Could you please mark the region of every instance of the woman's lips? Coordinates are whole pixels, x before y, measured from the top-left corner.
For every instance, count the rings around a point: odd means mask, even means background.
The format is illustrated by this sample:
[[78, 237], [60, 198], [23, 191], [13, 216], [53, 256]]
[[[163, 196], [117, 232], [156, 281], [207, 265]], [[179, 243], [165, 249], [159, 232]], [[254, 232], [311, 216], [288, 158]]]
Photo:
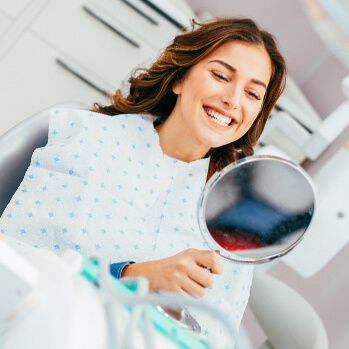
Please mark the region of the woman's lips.
[[207, 106], [203, 106], [204, 109], [206, 114], [211, 122], [212, 123], [216, 126], [219, 126], [224, 128], [225, 129], [235, 125], [237, 123], [235, 119], [221, 113], [215, 109]]

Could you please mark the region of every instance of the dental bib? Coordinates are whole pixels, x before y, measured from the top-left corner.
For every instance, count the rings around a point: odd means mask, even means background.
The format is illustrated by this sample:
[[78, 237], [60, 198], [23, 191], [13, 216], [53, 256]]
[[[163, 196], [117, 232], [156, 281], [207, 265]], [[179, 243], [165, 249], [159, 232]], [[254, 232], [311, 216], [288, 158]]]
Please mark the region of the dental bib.
[[[1, 218], [0, 222], [1, 232], [36, 247], [49, 249], [58, 254], [69, 248], [77, 250], [88, 256], [106, 256], [110, 263], [130, 260], [140, 262], [168, 257], [188, 248], [208, 249], [199, 229], [197, 219], [197, 206], [199, 197], [205, 184], [209, 162], [208, 158], [186, 163], [163, 154], [157, 133], [153, 125], [154, 117], [146, 115], [118, 115], [112, 117], [87, 111], [68, 109], [51, 110], [48, 146], [36, 150], [24, 179]], [[227, 319], [237, 330], [247, 304], [252, 280], [252, 266], [225, 262], [222, 275], [215, 275], [215, 282], [200, 302], [209, 302], [225, 314]], [[219, 341], [221, 347], [233, 347], [215, 319], [200, 311], [189, 309], [190, 313], [197, 319], [204, 333], [215, 342]]]

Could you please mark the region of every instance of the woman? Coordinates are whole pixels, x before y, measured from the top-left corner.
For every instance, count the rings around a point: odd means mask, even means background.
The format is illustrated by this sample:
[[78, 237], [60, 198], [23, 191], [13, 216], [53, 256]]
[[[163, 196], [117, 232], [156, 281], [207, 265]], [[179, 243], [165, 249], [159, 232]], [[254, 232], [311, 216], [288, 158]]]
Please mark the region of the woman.
[[[150, 68], [131, 78], [129, 94], [126, 98], [117, 90], [110, 106], [95, 105], [94, 112], [59, 110], [52, 112], [48, 146], [35, 152], [24, 180], [2, 217], [2, 232], [37, 246], [49, 248], [59, 252], [67, 248], [74, 248], [88, 255], [104, 255], [112, 264], [112, 272], [117, 276], [142, 276], [148, 278], [150, 291], [171, 291], [193, 295], [218, 307], [237, 328], [247, 303], [252, 274], [251, 266], [223, 262], [214, 252], [208, 251], [196, 221], [196, 208], [198, 199], [206, 180], [234, 160], [253, 154], [253, 147], [261, 133], [269, 115], [285, 85], [286, 67], [271, 35], [259, 29], [253, 21], [246, 19], [222, 19], [205, 24], [194, 23], [192, 32], [177, 36]], [[200, 323], [203, 332], [220, 343], [221, 348], [230, 346], [216, 321], [208, 315], [195, 310], [190, 310]], [[113, 264], [125, 260], [133, 260], [134, 264], [123, 263]], [[118, 115], [111, 118], [101, 114]], [[202, 266], [211, 269], [211, 275]]]
[[[130, 80], [130, 93], [126, 99], [118, 90], [113, 97], [113, 105], [105, 107], [96, 104], [95, 110], [101, 113], [112, 115], [126, 113], [148, 113], [156, 116], [157, 131], [163, 152], [169, 156], [187, 162], [210, 156], [208, 179], [214, 173], [238, 158], [253, 154], [253, 149], [263, 129], [271, 110], [284, 88], [286, 71], [285, 62], [278, 51], [272, 38], [268, 33], [259, 30], [251, 20], [224, 19], [203, 25], [196, 24], [199, 28], [189, 33], [178, 36], [151, 67], [137, 77]], [[205, 289], [202, 285], [212, 284], [213, 279], [201, 272], [203, 280], [198, 284], [189, 281], [186, 289], [173, 281], [172, 274], [165, 273], [166, 277], [163, 282], [157, 279], [162, 272], [154, 273], [155, 265], [151, 262], [148, 269], [140, 265], [128, 266], [122, 275], [146, 276], [149, 280], [151, 289], [166, 289], [170, 291], [185, 291], [203, 296]], [[157, 274], [156, 281], [151, 275]], [[188, 260], [182, 263], [188, 266]], [[244, 98], [243, 93], [249, 98]]]

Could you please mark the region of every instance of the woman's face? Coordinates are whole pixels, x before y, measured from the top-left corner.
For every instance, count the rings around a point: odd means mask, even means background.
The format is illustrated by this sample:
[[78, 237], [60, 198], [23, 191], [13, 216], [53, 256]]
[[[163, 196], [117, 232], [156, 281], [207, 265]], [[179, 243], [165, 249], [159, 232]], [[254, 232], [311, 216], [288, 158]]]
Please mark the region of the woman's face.
[[174, 109], [170, 117], [177, 117], [177, 124], [185, 127], [186, 132], [198, 145], [205, 146], [209, 148], [221, 146], [235, 141], [242, 137], [249, 129], [257, 117], [262, 107], [263, 100], [272, 73], [271, 61], [266, 50], [262, 47], [238, 41], [234, 41], [223, 45], [206, 58], [194, 66], [183, 80], [173, 85], [173, 92], [178, 95], [177, 101]]

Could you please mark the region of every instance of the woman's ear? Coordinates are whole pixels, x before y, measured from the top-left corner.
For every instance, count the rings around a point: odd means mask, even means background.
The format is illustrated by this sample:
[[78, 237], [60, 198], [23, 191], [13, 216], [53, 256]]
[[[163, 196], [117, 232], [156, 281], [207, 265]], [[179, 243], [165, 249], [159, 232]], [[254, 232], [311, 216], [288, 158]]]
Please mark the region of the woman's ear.
[[177, 81], [175, 82], [174, 82], [172, 86], [172, 90], [174, 94], [179, 95], [181, 93], [182, 89], [182, 81]]

